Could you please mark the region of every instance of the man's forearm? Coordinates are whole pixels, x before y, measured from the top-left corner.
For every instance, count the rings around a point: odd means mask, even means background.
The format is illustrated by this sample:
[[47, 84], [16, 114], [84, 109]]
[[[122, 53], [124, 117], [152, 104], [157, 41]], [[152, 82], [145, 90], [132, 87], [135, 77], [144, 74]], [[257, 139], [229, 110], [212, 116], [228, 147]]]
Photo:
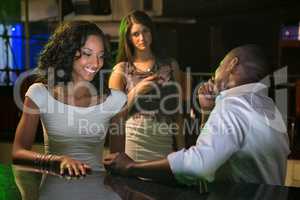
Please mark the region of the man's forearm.
[[149, 178], [158, 181], [174, 181], [175, 178], [174, 177], [170, 167], [169, 163], [167, 159], [163, 159], [161, 160], [153, 161], [149, 161], [145, 162], [135, 163], [130, 166], [128, 170], [128, 174], [132, 176], [147, 178]]

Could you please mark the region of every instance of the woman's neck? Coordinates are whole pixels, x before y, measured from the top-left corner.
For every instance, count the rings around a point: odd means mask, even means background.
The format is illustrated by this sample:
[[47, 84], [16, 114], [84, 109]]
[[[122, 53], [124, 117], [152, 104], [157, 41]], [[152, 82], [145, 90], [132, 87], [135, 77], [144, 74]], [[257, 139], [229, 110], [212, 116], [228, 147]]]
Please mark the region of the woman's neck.
[[143, 62], [151, 60], [154, 60], [154, 56], [152, 52], [150, 50], [148, 51], [136, 51], [134, 57], [134, 62]]
[[56, 99], [69, 105], [84, 107], [87, 107], [99, 104], [100, 103], [107, 98], [104, 96], [98, 96], [96, 89], [90, 86], [92, 85], [88, 81], [87, 83], [81, 82], [77, 84], [75, 84], [71, 82], [66, 85], [58, 85], [53, 88], [53, 95]]
[[78, 83], [74, 82], [70, 82], [66, 85], [60, 86], [55, 87], [58, 89], [59, 93], [63, 94], [65, 96], [76, 98], [80, 98], [86, 96], [84, 97], [91, 96], [95, 96], [97, 95], [97, 91], [92, 87], [91, 86], [90, 82], [80, 82]]

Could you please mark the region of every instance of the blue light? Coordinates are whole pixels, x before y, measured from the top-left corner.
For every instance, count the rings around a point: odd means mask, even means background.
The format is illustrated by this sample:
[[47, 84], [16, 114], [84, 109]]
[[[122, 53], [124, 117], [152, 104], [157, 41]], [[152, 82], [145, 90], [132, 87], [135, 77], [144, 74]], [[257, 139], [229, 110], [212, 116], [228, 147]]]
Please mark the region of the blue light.
[[[11, 34], [11, 44], [15, 59], [13, 61], [13, 67], [14, 69], [25, 70], [25, 48], [24, 29], [24, 25], [21, 23], [17, 23], [12, 25], [10, 29], [11, 31], [10, 36]], [[43, 33], [45, 34], [35, 34], [31, 35], [29, 43], [30, 43], [30, 68], [33, 68], [37, 66], [37, 59], [39, 55], [40, 52], [49, 38], [49, 34], [47, 33]]]
[[25, 68], [24, 56], [23, 41], [22, 36], [23, 38], [23, 26], [21, 23], [17, 23], [13, 25], [11, 29], [11, 43], [12, 49], [14, 56], [15, 59], [13, 61], [13, 68], [22, 70], [23, 69]]

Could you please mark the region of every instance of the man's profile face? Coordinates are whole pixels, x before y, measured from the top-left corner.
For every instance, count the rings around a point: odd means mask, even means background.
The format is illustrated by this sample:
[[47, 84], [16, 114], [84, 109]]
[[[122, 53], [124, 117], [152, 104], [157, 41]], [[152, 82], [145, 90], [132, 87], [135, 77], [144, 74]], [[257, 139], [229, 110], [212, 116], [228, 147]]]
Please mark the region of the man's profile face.
[[228, 53], [220, 63], [219, 67], [216, 69], [214, 79], [215, 86], [214, 87], [215, 92], [218, 93], [226, 89], [227, 89], [229, 80], [230, 72], [230, 68], [229, 70], [230, 64], [231, 59], [232, 61], [232, 55], [231, 57]]

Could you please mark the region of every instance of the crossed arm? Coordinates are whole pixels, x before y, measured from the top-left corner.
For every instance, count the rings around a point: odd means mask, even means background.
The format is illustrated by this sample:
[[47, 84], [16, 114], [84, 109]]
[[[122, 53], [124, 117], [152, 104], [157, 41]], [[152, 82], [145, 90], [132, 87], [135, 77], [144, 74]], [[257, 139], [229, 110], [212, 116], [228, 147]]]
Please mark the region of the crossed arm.
[[[127, 95], [128, 99], [127, 104], [123, 109], [112, 121], [114, 125], [118, 124], [118, 129], [119, 133], [110, 132], [110, 152], [124, 152], [125, 146], [125, 122], [128, 116], [128, 113], [131, 109], [135, 102], [136, 97], [141, 94], [145, 94], [146, 93], [153, 88], [153, 84], [160, 78], [156, 75], [152, 75], [140, 81]], [[185, 78], [182, 74], [176, 61], [174, 59], [171, 64], [172, 65], [174, 80], [182, 87], [179, 89], [181, 100], [180, 102], [189, 100], [190, 96], [190, 78]], [[123, 91], [125, 90], [126, 81], [125, 78], [124, 63], [122, 62], [116, 65], [110, 77], [109, 82], [109, 87], [113, 89], [117, 89]], [[175, 135], [175, 141], [177, 149], [182, 149], [185, 145], [185, 140], [183, 132], [183, 126], [184, 122], [183, 115], [179, 113], [176, 118], [176, 122], [178, 126], [178, 134]], [[186, 84], [181, 85], [185, 82]]]

